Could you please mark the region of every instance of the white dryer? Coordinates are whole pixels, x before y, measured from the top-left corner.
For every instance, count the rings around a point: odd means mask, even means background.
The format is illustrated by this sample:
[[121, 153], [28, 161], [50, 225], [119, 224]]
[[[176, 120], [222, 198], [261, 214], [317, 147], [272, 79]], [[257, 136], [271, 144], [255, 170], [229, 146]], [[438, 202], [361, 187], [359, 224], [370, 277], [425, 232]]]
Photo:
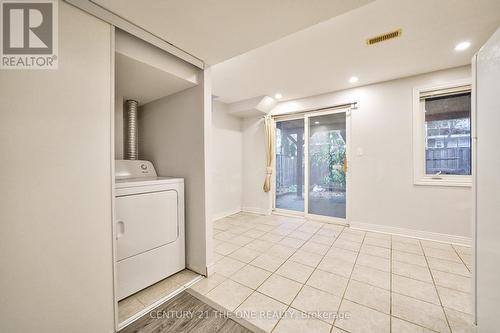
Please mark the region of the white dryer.
[[158, 177], [151, 162], [138, 160], [116, 160], [115, 165], [115, 210], [116, 214], [115, 223], [115, 233], [117, 241], [117, 253], [116, 257], [117, 265], [118, 299], [120, 300], [165, 278], [185, 268], [185, 237], [184, 214], [184, 180], [180, 178]]

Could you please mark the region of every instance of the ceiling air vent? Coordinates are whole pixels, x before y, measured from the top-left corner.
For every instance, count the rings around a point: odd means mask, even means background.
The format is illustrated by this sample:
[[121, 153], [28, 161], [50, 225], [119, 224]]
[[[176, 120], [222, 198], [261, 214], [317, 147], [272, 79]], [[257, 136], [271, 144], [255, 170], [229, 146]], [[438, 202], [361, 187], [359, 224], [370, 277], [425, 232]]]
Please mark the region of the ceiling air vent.
[[394, 31], [377, 36], [370, 38], [366, 40], [367, 45], [371, 45], [389, 40], [390, 39], [396, 38], [401, 36], [402, 34], [402, 29], [399, 29]]

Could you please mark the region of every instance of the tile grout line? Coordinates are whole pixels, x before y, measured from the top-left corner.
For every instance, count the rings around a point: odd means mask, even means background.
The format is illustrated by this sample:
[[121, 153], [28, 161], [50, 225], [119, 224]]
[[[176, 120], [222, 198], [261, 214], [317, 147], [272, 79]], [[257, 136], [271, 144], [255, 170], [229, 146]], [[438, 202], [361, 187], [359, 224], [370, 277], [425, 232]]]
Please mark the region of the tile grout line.
[[[440, 306], [442, 306], [439, 304], [430, 302], [430, 301], [425, 300], [421, 299], [408, 295], [398, 292], [393, 292], [393, 294], [395, 294], [403, 296], [407, 298], [431, 305]], [[466, 314], [465, 312], [453, 309], [450, 310], [452, 310]], [[446, 288], [444, 289], [450, 289], [448, 288], [444, 287]]]
[[[235, 309], [236, 310], [240, 306], [255, 292], [257, 292], [287, 306], [285, 313], [290, 306], [270, 296], [258, 291], [258, 287], [259, 288], [286, 262], [303, 246], [303, 244], [298, 248], [293, 248], [296, 250], [286, 258], [284, 262], [277, 267], [273, 272], [271, 272], [265, 269], [255, 266], [250, 263], [246, 263], [246, 265], [232, 274], [233, 275], [242, 269], [247, 266], [251, 266], [259, 268], [271, 273], [265, 280], [254, 289], [249, 287], [252, 291]], [[302, 226], [308, 221], [306, 219], [302, 224], [291, 230], [295, 231]], [[271, 333], [282, 318], [280, 318], [270, 331]], [[315, 235], [320, 228], [314, 232], [304, 243], [308, 241], [313, 235]], [[280, 241], [286, 237], [287, 237], [290, 233], [282, 237]], [[240, 283], [231, 279], [231, 277], [226, 277], [229, 279], [237, 283]], [[278, 242], [271, 242], [275, 244], [273, 246], [280, 243]], [[291, 281], [298, 282], [293, 280]], [[288, 246], [282, 245], [286, 247]], [[270, 233], [271, 231], [267, 232]], [[261, 253], [264, 254], [265, 252]], [[280, 226], [276, 227], [277, 228]], [[292, 238], [294, 237], [289, 237]]]
[[[326, 256], [326, 255], [330, 250], [333, 246], [333, 245], [344, 231], [346, 227], [343, 227], [342, 230], [332, 243], [333, 244], [330, 244], [327, 251], [322, 256], [321, 260], [317, 263], [312, 272], [306, 280], [302, 285], [297, 293], [292, 300], [288, 306], [286, 310], [287, 311], [291, 308], [300, 312], [304, 313], [305, 312], [294, 308], [292, 308], [292, 304], [295, 300], [311, 277], [314, 272], [318, 269], [318, 267]], [[280, 319], [276, 324], [271, 331], [271, 332], [274, 330], [281, 320], [281, 317]], [[333, 328], [333, 323], [332, 323], [331, 327], [330, 332]], [[320, 228], [313, 234], [315, 234], [322, 228]], [[326, 226], [327, 223], [322, 224]], [[320, 320], [324, 323], [326, 321]], [[339, 304], [339, 309], [340, 307], [340, 302]]]
[[[250, 264], [255, 258], [253, 259], [249, 262], [248, 263], [229, 256], [231, 254], [245, 247], [246, 248], [254, 251], [259, 253], [259, 254], [256, 258], [266, 252], [252, 249], [245, 246], [252, 242], [250, 242], [229, 253], [225, 255], [221, 255], [224, 257], [219, 260], [219, 261], [225, 258], [227, 258], [235, 260], [244, 264], [242, 267], [230, 275], [234, 275], [242, 269], [249, 265], [255, 267], [262, 269], [262, 268], [255, 266]], [[240, 284], [242, 284], [233, 280], [229, 277], [219, 273], [219, 275], [220, 275], [225, 278], [224, 282], [228, 279]], [[222, 282], [205, 292], [205, 295], [217, 287], [222, 283]], [[262, 231], [263, 230], [255, 229], [255, 226], [244, 232], [246, 232], [252, 230]], [[251, 241], [256, 240], [261, 240], [258, 238], [250, 237], [248, 237], [254, 239]], [[272, 232], [270, 231], [265, 231], [264, 235]], [[274, 244], [273, 246], [279, 243], [269, 241], [269, 242]], [[295, 230], [301, 226], [297, 226], [296, 228], [291, 230]], [[275, 229], [279, 227], [277, 226], [276, 225]], [[244, 302], [250, 295], [243, 301]], [[255, 291], [257, 291], [253, 289], [249, 288]], [[242, 304], [241, 302], [238, 306]], [[213, 272], [216, 273], [218, 272]]]
[[431, 277], [431, 278], [433, 282], [434, 288], [438, 297], [441, 307], [442, 310], [445, 317], [448, 328], [451, 333], [452, 331], [451, 326], [449, 322], [449, 320], [443, 305], [440, 294], [439, 294], [432, 271], [430, 268], [426, 254], [423, 246], [420, 240], [419, 239], [419, 243], [421, 247], [424, 254], [424, 257], [426, 261]]
[[[293, 303], [302, 290], [306, 285], [312, 275], [318, 268], [318, 267], [326, 256], [333, 246], [333, 245], [338, 239], [345, 230], [346, 227], [344, 226], [341, 231], [331, 244], [330, 244], [328, 249], [322, 257], [320, 261], [318, 262], [309, 276], [303, 284], [288, 306], [287, 310], [286, 311], [291, 308], [300, 312], [307, 314], [303, 311], [298, 309], [292, 308], [291, 304]], [[324, 320], [318, 319], [316, 317], [316, 319], [326, 323]], [[333, 323], [330, 325], [332, 326], [331, 331], [333, 328]], [[277, 326], [278, 322], [273, 329]], [[340, 302], [339, 304], [339, 309], [340, 307]], [[324, 223], [324, 225], [326, 224], [328, 223]], [[321, 228], [317, 230], [319, 231]], [[338, 313], [338, 308], [337, 311]]]
[[[332, 243], [333, 244], [330, 244], [328, 249], [324, 255], [322, 255], [322, 259], [314, 268], [313, 272], [318, 269], [318, 267], [322, 260], [326, 257], [328, 252], [333, 248], [335, 243], [341, 235], [348, 227], [344, 227], [342, 230]], [[365, 235], [366, 237], [366, 232], [364, 231], [360, 231], [365, 233], [364, 234], [362, 242], [358, 245], [360, 250], [356, 251], [348, 250], [350, 249], [338, 248], [338, 249], [355, 253], [357, 253], [356, 259], [354, 263], [353, 264], [353, 269], [356, 264], [358, 255], [361, 254], [361, 249], [364, 243]], [[349, 300], [349, 301], [364, 307], [366, 307], [373, 310], [381, 313], [386, 314], [386, 313], [379, 310], [363, 304], [353, 301]], [[275, 273], [282, 265], [292, 257], [294, 253], [295, 253], [302, 248], [300, 247], [301, 248], [297, 248], [295, 252], [289, 256], [285, 262], [278, 267], [275, 272], [271, 272], [271, 275]], [[283, 304], [284, 304], [283, 302], [272, 297], [268, 295], [261, 293], [255, 289], [253, 290], [272, 299]], [[311, 272], [311, 274], [292, 301], [292, 304], [298, 294], [306, 284], [312, 274]], [[303, 311], [294, 308], [290, 305], [285, 304], [286, 305], [288, 306], [285, 312], [289, 309], [291, 308], [300, 312], [304, 313]], [[332, 294], [331, 295], [341, 298], [341, 302], [347, 290], [347, 285], [344, 291], [343, 295], [339, 297], [339, 296]], [[349, 278], [348, 279], [348, 284], [351, 279], [352, 281], [352, 276], [353, 270], [352, 270]], [[321, 228], [320, 228], [315, 232], [314, 232], [310, 238], [318, 232]], [[256, 288], [258, 289], [269, 277]], [[359, 265], [364, 267], [373, 268], [372, 267], [361, 265]], [[247, 265], [253, 266], [253, 265], [250, 264], [252, 263], [247, 263]], [[376, 256], [380, 258], [386, 259], [387, 258]], [[374, 287], [379, 288], [381, 287], [371, 285]], [[369, 285], [371, 284], [364, 282], [363, 282], [361, 282]], [[384, 247], [378, 246], [378, 247], [382, 248], [386, 248]], [[300, 228], [300, 226], [299, 225], [296, 229]], [[324, 225], [329, 223], [323, 223]], [[232, 278], [228, 277], [226, 278], [230, 279]], [[332, 325], [332, 331], [333, 329], [333, 323]], [[240, 269], [240, 270], [244, 268], [245, 266]], [[387, 271], [384, 271], [380, 270], [380, 271], [385, 272]], [[254, 266], [254, 267], [260, 268], [256, 266]], [[372, 268], [378, 270], [380, 269]], [[340, 307], [340, 303], [339, 303], [339, 309]], [[358, 242], [354, 242], [352, 243], [356, 243]], [[354, 279], [354, 281], [358, 281], [356, 280]], [[244, 301], [240, 304], [241, 305]], [[354, 230], [357, 231], [359, 230]], [[327, 244], [322, 244], [325, 245]], [[377, 245], [372, 245], [375, 246]], [[233, 273], [234, 274], [237, 272]], [[334, 274], [337, 275], [339, 274]]]
[[461, 261], [467, 269], [470, 272], [468, 273], [472, 273], [468, 266], [465, 262], [460, 254], [455, 247], [451, 244], [451, 245], [453, 249], [460, 259]]
[[[291, 304], [286, 304], [280, 301], [279, 302], [286, 305], [285, 314], [291, 307], [291, 305], [297, 296], [301, 291], [309, 279], [316, 269], [317, 266], [316, 266], [306, 281], [304, 282], [299, 290], [290, 303]], [[302, 246], [308, 241], [306, 241], [289, 256], [285, 262], [280, 265], [266, 280], [276, 272], [278, 271], [280, 267], [294, 255], [298, 250], [302, 248]], [[322, 223], [322, 226], [315, 231], [308, 240], [309, 241], [312, 236], [317, 234], [317, 232], [327, 223], [320, 222], [318, 223]], [[275, 331], [274, 330], [282, 319], [282, 317], [280, 317], [280, 318], [273, 327], [270, 331], [271, 332]], [[309, 221], [307, 220], [302, 224], [302, 225]], [[324, 254], [322, 259], [325, 257], [326, 253]], [[266, 282], [264, 281], [259, 287], [264, 283]], [[335, 238], [334, 242], [335, 242], [337, 238]], [[343, 228], [341, 233], [342, 233], [344, 229]], [[298, 282], [298, 281], [293, 280], [293, 281]], [[267, 295], [265, 295], [269, 297], [271, 296]]]
[[[322, 227], [315, 230], [307, 240], [302, 240], [305, 242], [298, 248], [294, 248], [295, 251], [288, 255], [283, 263], [279, 265], [277, 269], [270, 273], [272, 275], [276, 273], [282, 265], [289, 261], [292, 256], [299, 251], [306, 242], [312, 241], [311, 239], [314, 235], [318, 235], [318, 233], [322, 229], [324, 225], [329, 225], [329, 223], [324, 223], [320, 221], [311, 221], [314, 222], [322, 223]], [[320, 261], [314, 268], [308, 279], [303, 283], [301, 288], [298, 293], [303, 289], [310, 277], [318, 268], [319, 264], [323, 261], [327, 254], [334, 246], [334, 245], [343, 233], [348, 230], [347, 227], [344, 226], [339, 234], [335, 239], [332, 244], [330, 244], [328, 249], [322, 257]], [[391, 273], [390, 300], [390, 322], [392, 322], [392, 284], [393, 264], [393, 257], [392, 255], [394, 250], [392, 236], [391, 234], [391, 252], [390, 259], [391, 263], [390, 264], [391, 270], [390, 268]], [[426, 261], [426, 267], [430, 272], [429, 263], [425, 251], [422, 251], [423, 255], [410, 252], [402, 250], [397, 250], [399, 251], [419, 256], [423, 256]], [[470, 271], [455, 247], [451, 244], [450, 244], [455, 252], [459, 257], [461, 261], [466, 267]], [[446, 313], [444, 311], [444, 307], [440, 298], [439, 293], [437, 293], [440, 301], [441, 308], [442, 308], [446, 318], [448, 326], [451, 330]], [[361, 253], [361, 249], [357, 251], [356, 260], [353, 265], [353, 269], [355, 267], [358, 258]], [[308, 221], [308, 219], [301, 224], [291, 230], [296, 231]], [[434, 278], [431, 272], [432, 283], [437, 292], [437, 286], [435, 282]], [[421, 282], [428, 283], [430, 282], [423, 281], [402, 275], [400, 276], [410, 279], [415, 280]], [[339, 309], [345, 297], [346, 292], [347, 290], [347, 286], [340, 302]], [[425, 327], [418, 324], [413, 323], [401, 318], [397, 317], [399, 319], [411, 323], [420, 327]], [[367, 233], [365, 230], [365, 235], [361, 244], [360, 245], [361, 248], [363, 246]], [[468, 277], [460, 274], [449, 273], [451, 272], [442, 271], [447, 273], [452, 274], [463, 277]], [[426, 302], [424, 301], [407, 295], [401, 294], [405, 296], [416, 300]], [[287, 305], [282, 302], [271, 297], [267, 295], [263, 294], [268, 297], [272, 299], [285, 305]], [[258, 230], [253, 227], [241, 233], [242, 234], [249, 231], [254, 230]], [[235, 260], [240, 261], [240, 260], [230, 257], [229, 256], [232, 252], [222, 257], [227, 257]], [[423, 246], [417, 238], [418, 244], [420, 249], [423, 250]], [[457, 261], [447, 260], [448, 259], [436, 258], [446, 261], [453, 262], [457, 263]], [[249, 263], [241, 262], [245, 264], [241, 269], [249, 265], [254, 266]], [[352, 276], [353, 270], [352, 270], [349, 278], [348, 283], [352, 280]], [[400, 262], [410, 265], [415, 265], [415, 264], [402, 261]], [[452, 288], [444, 287], [448, 289], [463, 292], [465, 291], [457, 290]], [[282, 238], [288, 237], [289, 234], [284, 236], [279, 234]], [[288, 305], [287, 310], [291, 308], [295, 309], [290, 305]], [[260, 239], [255, 237], [245, 236], [254, 239]], [[246, 246], [241, 246], [238, 245], [240, 249]], [[269, 231], [264, 234], [271, 233], [273, 231]], [[258, 292], [256, 289], [250, 288], [254, 291]], [[280, 243], [272, 242], [275, 245]], [[258, 255], [262, 255], [263, 252], [257, 251], [261, 253]], [[291, 303], [294, 301], [298, 294], [294, 298]], [[274, 330], [276, 326], [279, 322], [279, 319], [278, 322], [273, 329]], [[261, 285], [268, 280], [266, 279]], [[378, 246], [378, 247], [385, 248], [382, 246]], [[306, 266], [313, 267], [313, 266], [306, 265]], [[431, 304], [435, 303], [425, 302]], [[332, 324], [332, 331], [334, 326]], [[231, 224], [235, 226], [237, 224]], [[223, 277], [226, 278], [231, 278], [229, 277]], [[377, 256], [382, 258], [382, 256]], [[422, 267], [424, 266], [416, 265]], [[261, 286], [259, 285], [257, 289]], [[322, 243], [320, 244], [327, 245]], [[376, 246], [378, 245], [374, 245], [372, 246]], [[399, 274], [395, 274], [399, 276]], [[360, 304], [364, 306], [366, 305]], [[377, 311], [379, 310], [373, 309]], [[301, 312], [303, 311], [297, 310]], [[275, 227], [278, 228], [278, 226]]]
[[[433, 329], [430, 329], [426, 327], [421, 325], [422, 324], [417, 324], [413, 322], [406, 320], [408, 319], [401, 318], [397, 316], [394, 316], [394, 318], [396, 318], [401, 321], [403, 321], [410, 324], [431, 332], [434, 333], [442, 333], [444, 332], [439, 332]], [[399, 332], [394, 332], [397, 333]], [[444, 333], [446, 333], [445, 331]]]
[[[402, 261], [401, 260], [393, 259], [394, 261], [405, 264], [410, 265], [417, 266], [423, 268], [428, 268], [430, 271], [430, 266], [428, 262], [428, 260], [426, 260], [426, 265], [425, 267], [414, 263]], [[440, 269], [432, 268], [434, 270], [441, 272], [459, 276], [461, 277], [470, 278], [470, 276], [465, 275]], [[459, 262], [455, 261], [448, 260], [446, 259], [433, 257], [429, 256], [429, 258], [434, 259], [441, 260], [447, 262], [456, 264], [460, 264]], [[411, 254], [416, 256], [420, 256], [426, 258], [427, 258], [427, 255], [422, 254], [422, 255], [402, 251], [398, 250], [394, 250], [397, 252], [403, 252], [407, 254]], [[419, 280], [414, 278], [405, 276], [400, 274], [394, 273], [396, 275], [419, 281], [426, 282], [426, 281]], [[463, 265], [466, 266], [466, 264], [462, 262]], [[450, 288], [448, 289], [452, 289], [454, 288]]]
[[[430, 282], [417, 279], [412, 277], [399, 274], [392, 272], [392, 260], [405, 264], [415, 266], [422, 268], [426, 268], [430, 271], [428, 264], [426, 260], [426, 267], [416, 264], [395, 259], [392, 259], [392, 251], [403, 252], [407, 254], [424, 257], [424, 251], [422, 250], [422, 254], [418, 254], [410, 252], [403, 251], [398, 249], [395, 250], [391, 248], [391, 253], [389, 260], [391, 260], [391, 274], [393, 274], [404, 278], [425, 283], [430, 284], [435, 284], [434, 282]], [[252, 262], [245, 262], [240, 260], [236, 258], [230, 257], [231, 254], [237, 251], [242, 248], [246, 248], [246, 245], [242, 246], [241, 247], [228, 254], [222, 257], [228, 257], [231, 259], [233, 259], [245, 264], [240, 270], [244, 268], [245, 266], [250, 265], [254, 267], [261, 268], [250, 263]], [[470, 278], [471, 277], [460, 274], [453, 273], [437, 269], [434, 270], [449, 274], [455, 275], [466, 278]], [[417, 300], [426, 302], [432, 304], [436, 304], [431, 302], [430, 302], [413, 297], [405, 294], [397, 293], [398, 294]], [[469, 293], [458, 289], [452, 288], [445, 286], [441, 286], [441, 287], [460, 292], [465, 293]], [[378, 270], [376, 271], [387, 272], [376, 268], [359, 264], [360, 266], [368, 268]], [[374, 287], [380, 288], [379, 286], [373, 285], [367, 282], [361, 281], [354, 279], [356, 281], [367, 284]], [[437, 259], [447, 261], [451, 263], [458, 263], [458, 262], [445, 259], [441, 258], [435, 258]], [[295, 251], [285, 260], [289, 260], [302, 246], [299, 248]], [[361, 253], [361, 251], [354, 251], [347, 249], [342, 250], [347, 250], [353, 252], [357, 252]], [[375, 247], [385, 248], [385, 247], [374, 245], [370, 245]], [[333, 247], [333, 243], [329, 246], [329, 251]], [[260, 253], [258, 254], [261, 255], [265, 253], [259, 251], [253, 250]], [[279, 244], [279, 242], [271, 242], [275, 245]], [[380, 258], [387, 259], [381, 256], [375, 256]], [[392, 248], [392, 236], [391, 238], [391, 246]], [[311, 235], [316, 235], [317, 231], [316, 232]], [[392, 291], [391, 286], [389, 291], [393, 292]], [[392, 283], [392, 275], [391, 276], [391, 285]], [[422, 248], [419, 242], [419, 247]], [[324, 258], [327, 255], [322, 255]], [[300, 228], [299, 225], [296, 229]], [[282, 238], [288, 237], [287, 235]], [[327, 222], [323, 224], [328, 224]], [[258, 240], [258, 238], [253, 238]], [[319, 268], [316, 267], [315, 270]], [[263, 269], [269, 272], [271, 272], [267, 270]], [[337, 240], [336, 238], [334, 242]], [[466, 266], [464, 262], [464, 266]], [[281, 265], [277, 268], [281, 267]], [[265, 232], [270, 233], [271, 232]], [[252, 230], [254, 229], [249, 229]], [[358, 229], [353, 229], [356, 230]], [[339, 236], [340, 238], [340, 233]], [[322, 244], [325, 245], [327, 244]], [[310, 251], [305, 251], [308, 252]], [[436, 257], [431, 257], [434, 258]], [[278, 258], [281, 259], [283, 258]], [[233, 273], [234, 274], [237, 272]], [[230, 277], [225, 277], [228, 278]]]
[[[390, 315], [389, 313], [390, 321], [390, 332], [392, 332], [392, 321], [393, 317], [392, 313], [392, 293], [393, 295], [392, 286], [392, 273], [393, 275], [392, 252], [393, 248], [392, 247], [393, 242], [392, 239], [392, 234], [391, 237], [391, 246], [390, 251], [391, 249], [390, 258], [391, 262], [390, 265], [391, 269], [390, 276], [390, 286], [389, 290], [390, 294]], [[429, 329], [419, 324], [416, 324], [407, 320], [394, 316], [396, 318], [402, 321], [418, 326], [427, 330], [431, 329]], [[371, 309], [385, 314], [385, 313], [371, 307], [366, 306], [366, 305], [351, 301], [352, 302]], [[421, 301], [423, 300], [418, 299], [404, 294], [396, 293], [404, 296], [410, 298]], [[394, 274], [396, 275], [408, 278], [416, 281], [425, 282], [423, 281], [404, 276], [398, 274]], [[380, 287], [369, 284], [370, 283], [362, 282], [375, 287], [380, 288]], [[386, 272], [375, 268], [368, 267], [382, 272]], [[431, 304], [430, 302], [424, 301], [424, 302]], [[359, 265], [365, 267], [369, 266]], [[411, 264], [409, 265], [415, 265]], [[432, 330], [431, 331], [436, 332]], [[421, 267], [423, 266], [418, 266]], [[353, 280], [356, 281], [358, 280]]]
[[[411, 280], [420, 282], [428, 284], [435, 284], [434, 282], [430, 282], [403, 275], [395, 273], [391, 273], [394, 275], [405, 278]], [[449, 287], [450, 286], [444, 286], [436, 284], [436, 286], [437, 286], [455, 291], [465, 293], [470, 293], [465, 291]], [[471, 278], [465, 276], [451, 273], [443, 271], [437, 270], [435, 270], [442, 273], [446, 273], [452, 275], [454, 275], [465, 278]], [[415, 265], [416, 266], [423, 268], [425, 268], [426, 267]], [[400, 294], [403, 295], [405, 294]]]
[[[360, 253], [366, 237], [366, 231], [364, 231], [363, 239], [362, 239], [359, 250], [357, 253], [356, 258], [353, 264], [350, 275], [349, 274], [348, 282], [341, 298], [341, 301], [338, 308], [338, 312], [340, 311], [342, 304], [345, 298], [345, 294], [347, 293], [347, 289], [349, 288], [350, 280], [351, 282], [352, 275], [358, 259]], [[334, 326], [335, 328], [335, 323], [337, 322], [338, 318], [338, 316], [333, 322], [331, 331], [333, 331]]]
[[[260, 254], [264, 253], [265, 251], [256, 250], [251, 248], [247, 247], [247, 245], [256, 240], [263, 241], [259, 238], [263, 236], [256, 237], [258, 238], [248, 236], [244, 236], [252, 239], [253, 240], [244, 245], [242, 245], [236, 244], [229, 241], [218, 240], [230, 244], [239, 246], [240, 247], [226, 254], [222, 254], [215, 251], [215, 247], [213, 251], [217, 253], [222, 256], [226, 257], [235, 252], [245, 247], [245, 248], [258, 252], [260, 252]], [[268, 231], [264, 231], [259, 229], [256, 229], [255, 226], [254, 226], [241, 233], [237, 234], [234, 233], [229, 230], [223, 231], [225, 232], [229, 232], [237, 236], [240, 236], [249, 231], [254, 230], [264, 232], [264, 235], [271, 233], [272, 233], [273, 230]], [[265, 241], [266, 242], [273, 243], [274, 245], [273, 246], [279, 243], [280, 242]], [[280, 241], [289, 235], [282, 236], [284, 235], [279, 235], [279, 237], [283, 237], [280, 240]], [[302, 225], [300, 225], [293, 229], [292, 230], [294, 231], [300, 227]], [[243, 263], [243, 261], [231, 257], [231, 259], [233, 259], [237, 260]], [[275, 225], [275, 229], [279, 227]], [[269, 226], [270, 225], [264, 224], [261, 225], [265, 225]], [[237, 224], [234, 225], [238, 226]], [[262, 223], [257, 223], [260, 224]]]

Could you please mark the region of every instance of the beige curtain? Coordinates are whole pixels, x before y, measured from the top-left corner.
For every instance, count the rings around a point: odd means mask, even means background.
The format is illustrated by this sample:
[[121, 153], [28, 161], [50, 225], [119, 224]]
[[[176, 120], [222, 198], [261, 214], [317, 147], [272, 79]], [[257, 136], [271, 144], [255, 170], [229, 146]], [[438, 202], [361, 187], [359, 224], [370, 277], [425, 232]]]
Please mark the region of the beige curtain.
[[265, 180], [263, 188], [264, 192], [269, 192], [271, 188], [271, 178], [273, 169], [272, 166], [274, 155], [274, 122], [271, 116], [267, 115], [265, 118], [265, 124], [266, 146], [266, 173]]

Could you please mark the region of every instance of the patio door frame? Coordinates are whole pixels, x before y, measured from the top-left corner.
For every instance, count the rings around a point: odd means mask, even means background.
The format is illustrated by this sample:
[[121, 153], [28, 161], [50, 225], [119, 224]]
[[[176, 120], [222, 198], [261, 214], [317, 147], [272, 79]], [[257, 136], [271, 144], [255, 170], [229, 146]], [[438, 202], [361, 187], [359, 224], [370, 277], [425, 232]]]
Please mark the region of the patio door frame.
[[[276, 208], [276, 156], [273, 157], [272, 198], [272, 209], [274, 213], [290, 215], [303, 216], [310, 219], [339, 224], [348, 225], [350, 220], [350, 206], [351, 188], [350, 184], [351, 182], [350, 163], [351, 159], [350, 148], [351, 139], [350, 135], [351, 129], [351, 107], [347, 106], [346, 107], [332, 108], [316, 111], [304, 112], [303, 114], [295, 115], [294, 114], [276, 117], [274, 123], [274, 133], [276, 133], [276, 122], [302, 119], [304, 119], [304, 182], [304, 211], [302, 212], [280, 208]], [[329, 115], [339, 113], [345, 113], [346, 121], [346, 159], [347, 165], [345, 179], [346, 177], [346, 217], [342, 218], [319, 215], [309, 213], [309, 137], [309, 121], [310, 117]], [[276, 136], [272, 139], [276, 140]]]

